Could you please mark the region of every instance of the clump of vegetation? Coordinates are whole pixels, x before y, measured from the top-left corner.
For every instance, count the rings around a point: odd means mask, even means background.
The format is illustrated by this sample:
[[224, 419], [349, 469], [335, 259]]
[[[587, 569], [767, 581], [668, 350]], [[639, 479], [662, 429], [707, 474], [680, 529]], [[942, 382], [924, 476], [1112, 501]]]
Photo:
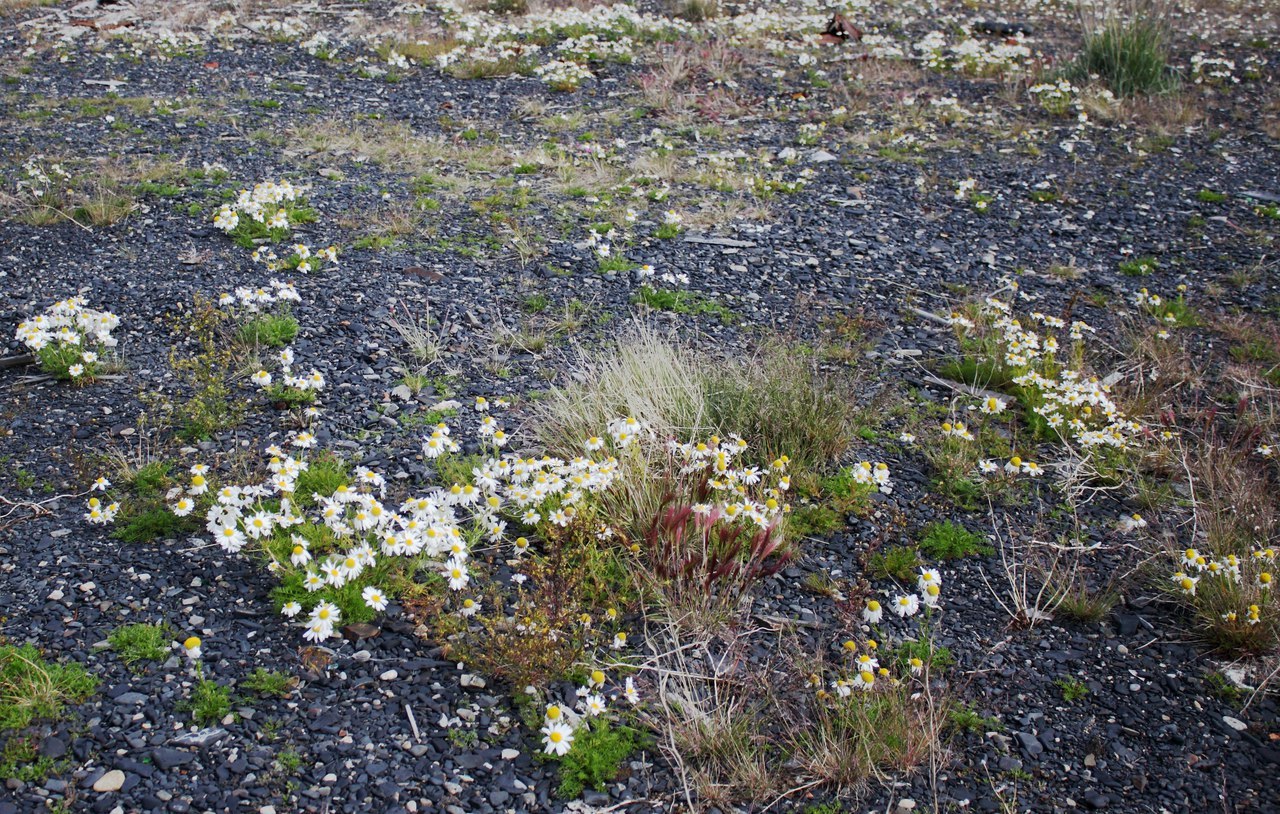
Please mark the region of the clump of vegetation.
[[1005, 727], [998, 719], [982, 715], [970, 705], [963, 703], [954, 703], [947, 711], [947, 725], [953, 729], [972, 734], [979, 734], [990, 731], [998, 732], [1003, 731]]
[[907, 546], [893, 546], [882, 552], [876, 552], [869, 555], [867, 561], [867, 573], [873, 579], [893, 579], [905, 584], [914, 583], [917, 571], [923, 564], [915, 548]]
[[587, 788], [604, 791], [607, 783], [619, 775], [623, 762], [647, 741], [641, 732], [624, 724], [611, 724], [603, 718], [597, 718], [576, 730], [571, 748], [559, 761], [559, 795], [567, 799], [577, 798]]
[[1172, 552], [1175, 571], [1164, 583], [1170, 595], [1192, 614], [1197, 631], [1212, 645], [1227, 654], [1258, 654], [1272, 651], [1280, 641], [1280, 600], [1276, 600], [1276, 548], [1270, 544], [1280, 520], [1271, 498], [1276, 488], [1269, 471], [1250, 464], [1247, 454], [1225, 445], [1205, 443], [1190, 460], [1199, 496], [1195, 507], [1199, 526], [1205, 533], [1205, 545]]
[[119, 318], [114, 314], [89, 308], [84, 297], [74, 297], [54, 304], [44, 313], [20, 323], [17, 330], [17, 338], [35, 355], [42, 371], [54, 378], [83, 384], [92, 382], [106, 364], [108, 351], [116, 345], [116, 339], [110, 334], [119, 323]]
[[634, 303], [643, 305], [654, 310], [667, 311], [690, 316], [708, 315], [716, 317], [722, 324], [728, 325], [734, 323], [738, 317], [730, 308], [714, 299], [696, 292], [678, 289], [658, 288], [643, 284], [636, 291], [632, 298]]
[[232, 395], [230, 381], [236, 366], [236, 355], [233, 349], [218, 339], [226, 316], [208, 299], [197, 294], [190, 310], [183, 318], [183, 330], [192, 337], [198, 350], [191, 356], [180, 356], [176, 350], [170, 354], [170, 365], [187, 391], [185, 399], [176, 404], [165, 404], [165, 411], [183, 439], [190, 441], [205, 439], [240, 422], [244, 411], [244, 404]]
[[1086, 31], [1082, 52], [1070, 71], [1079, 81], [1097, 75], [1116, 96], [1125, 97], [1161, 93], [1177, 88], [1177, 77], [1168, 62], [1168, 34], [1165, 23], [1153, 9], [1135, 7], [1151, 3], [1136, 3], [1131, 0], [1126, 14], [1111, 12], [1104, 22]]
[[230, 696], [230, 688], [220, 685], [213, 680], [201, 677], [194, 686], [191, 697], [187, 703], [195, 723], [202, 726], [209, 726], [219, 723], [231, 712]]
[[1055, 599], [1055, 615], [1082, 623], [1095, 624], [1105, 619], [1119, 600], [1119, 594], [1112, 585], [1105, 585], [1099, 588], [1090, 588], [1078, 575]]
[[173, 635], [172, 629], [165, 623], [135, 623], [118, 627], [109, 634], [108, 641], [112, 648], [126, 665], [132, 667], [143, 661], [163, 661], [168, 655]]
[[283, 698], [289, 696], [298, 683], [297, 678], [286, 673], [258, 667], [240, 683], [243, 688], [262, 696], [269, 696]]
[[160, 459], [149, 461], [133, 470], [121, 472], [127, 496], [119, 503], [120, 508], [113, 536], [126, 543], [141, 543], [159, 539], [170, 539], [196, 528], [196, 520], [188, 515], [180, 516], [174, 512], [168, 501], [168, 493], [176, 484], [171, 461]]
[[1122, 275], [1134, 277], [1148, 276], [1154, 273], [1159, 267], [1159, 263], [1154, 257], [1144, 256], [1143, 257], [1131, 258], [1120, 263], [1118, 269]]
[[62, 664], [46, 662], [37, 647], [29, 645], [0, 645], [0, 731], [24, 729], [39, 720], [57, 720], [63, 716], [66, 706], [84, 701], [96, 688], [97, 680], [88, 674], [82, 665], [74, 663]]
[[849, 446], [853, 417], [850, 399], [852, 381], [845, 375], [821, 371], [817, 358], [780, 339], [764, 343], [758, 354], [724, 362], [700, 359], [692, 350], [643, 327], [619, 343], [615, 351], [579, 363], [579, 385], [556, 391], [539, 405], [538, 431], [551, 450], [567, 453], [618, 415], [633, 416], [658, 435], [683, 440], [738, 433], [766, 459], [786, 455], [794, 469], [809, 470], [836, 459]]
[[296, 338], [299, 328], [299, 322], [289, 314], [258, 314], [239, 324], [237, 332], [240, 341], [247, 345], [274, 348], [283, 347]]
[[1089, 694], [1088, 687], [1082, 682], [1074, 677], [1068, 676], [1064, 676], [1057, 679], [1054, 683], [1062, 695], [1063, 699], [1069, 703], [1073, 703], [1086, 698]]
[[937, 560], [951, 560], [974, 556], [991, 556], [995, 550], [978, 535], [951, 521], [936, 522], [927, 527], [923, 536], [918, 545], [919, 551], [929, 558]]

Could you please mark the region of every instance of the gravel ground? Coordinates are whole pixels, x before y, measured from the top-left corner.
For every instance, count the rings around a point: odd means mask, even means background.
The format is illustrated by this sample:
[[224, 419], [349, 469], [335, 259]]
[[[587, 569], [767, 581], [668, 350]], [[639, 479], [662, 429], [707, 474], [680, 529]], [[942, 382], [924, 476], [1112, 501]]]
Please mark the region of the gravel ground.
[[[654, 748], [633, 755], [621, 779], [574, 802], [558, 799], [556, 771], [519, 720], [506, 690], [469, 672], [394, 602], [372, 638], [331, 642], [328, 664], [311, 664], [268, 596], [276, 581], [255, 563], [195, 537], [126, 545], [82, 519], [84, 494], [106, 449], [145, 453], [159, 435], [138, 420], [148, 399], [182, 392], [169, 356], [191, 352], [190, 302], [278, 275], [298, 287], [296, 356], [327, 379], [318, 442], [411, 488], [432, 478], [414, 419], [443, 398], [519, 398], [504, 420], [518, 429], [536, 393], [563, 383], [576, 352], [599, 348], [637, 313], [711, 355], [727, 355], [775, 331], [812, 341], [856, 323], [864, 402], [882, 424], [858, 443], [857, 457], [888, 462], [897, 486], [847, 529], [806, 542], [805, 555], [760, 586], [752, 619], [793, 621], [804, 646], [837, 654], [861, 603], [805, 590], [813, 575], [857, 582], [869, 551], [916, 540], [927, 524], [952, 519], [974, 530], [1068, 530], [1062, 496], [1047, 479], [992, 510], [967, 511], [936, 493], [921, 448], [894, 440], [911, 422], [885, 405], [913, 389], [918, 404], [946, 405], [953, 394], [928, 379], [927, 362], [955, 351], [952, 329], [919, 316], [997, 289], [1011, 275], [1045, 313], [1069, 313], [1096, 326], [1103, 354], [1120, 355], [1138, 288], [1170, 294], [1181, 284], [1206, 316], [1193, 347], [1206, 359], [1221, 357], [1220, 321], [1274, 312], [1276, 222], [1256, 209], [1278, 194], [1276, 16], [1190, 15], [1173, 48], [1176, 65], [1203, 51], [1258, 67], [1259, 79], [1186, 88], [1184, 110], [1052, 118], [1013, 81], [852, 60], [819, 63], [831, 79], [866, 72], [870, 91], [812, 85], [793, 59], [741, 45], [761, 69], [739, 68], [730, 84], [694, 72], [692, 116], [677, 124], [635, 101], [651, 64], [605, 65], [575, 93], [558, 93], [533, 77], [457, 79], [421, 62], [386, 79], [384, 62], [353, 30], [426, 25], [405, 9], [383, 1], [280, 9], [271, 16], [350, 36], [334, 61], [317, 60], [298, 45], [307, 35], [269, 37], [241, 23], [173, 56], [139, 34], [184, 20], [129, 3], [61, 5], [17, 11], [0, 37], [2, 177], [12, 192], [30, 155], [62, 161], [82, 180], [173, 162], [188, 169], [172, 191], [136, 190], [133, 211], [113, 225], [25, 223], [20, 191], [0, 225], [0, 327], [15, 324], [76, 292], [118, 315], [123, 372], [86, 387], [29, 379], [34, 368], [0, 369], [0, 498], [0, 628], [5, 641], [36, 643], [50, 659], [79, 661], [102, 683], [74, 715], [40, 729], [40, 749], [59, 769], [38, 782], [6, 781], [0, 811], [445, 811], [684, 810], [676, 769]], [[957, 658], [945, 680], [961, 700], [1002, 726], [950, 734], [939, 766], [847, 790], [848, 810], [1111, 811], [1280, 811], [1277, 704], [1265, 691], [1243, 709], [1205, 679], [1226, 665], [1189, 633], [1186, 619], [1147, 578], [1131, 578], [1103, 621], [1014, 628], [988, 587], [1004, 579], [998, 554], [949, 562], [938, 638]], [[766, 197], [717, 190], [672, 170], [666, 199], [647, 201], [622, 252], [726, 309], [695, 315], [640, 308], [638, 271], [600, 271], [587, 226], [607, 218], [589, 179], [637, 174], [628, 161], [673, 137], [679, 159], [736, 149], [751, 157], [725, 173], [738, 191], [751, 173], [808, 179], [799, 191]], [[292, 239], [341, 249], [338, 268], [311, 274], [269, 273], [209, 222], [226, 195], [264, 179], [305, 182], [318, 216]], [[161, 621], [203, 637], [205, 670], [233, 687], [262, 666], [302, 679], [285, 699], [234, 692], [233, 714], [215, 726], [195, 727], [184, 704], [194, 678], [180, 653], [133, 671], [105, 643], [112, 629], [131, 621]], [[1115, 519], [1136, 506], [1108, 493], [1079, 509], [1089, 582], [1144, 569], [1145, 554], [1115, 534]], [[170, 451], [184, 466], [203, 460], [225, 467], [286, 436], [288, 420], [245, 387], [253, 405], [239, 426]], [[408, 348], [387, 320], [427, 309], [449, 331], [439, 378], [415, 395], [400, 388]], [[1075, 48], [1061, 20], [1019, 7], [1052, 60]], [[919, 7], [901, 28], [916, 38], [931, 30], [929, 11], [967, 27], [980, 13]], [[587, 144], [612, 153], [595, 175], [562, 160]], [[858, 112], [805, 144], [803, 125], [829, 120], [841, 104]], [[894, 31], [892, 11], [874, 6], [855, 18], [869, 30]], [[687, 219], [679, 237], [651, 238], [667, 206]], [[1119, 265], [1142, 255], [1160, 260], [1150, 277], [1126, 277]], [[519, 194], [525, 181], [533, 203], [506, 211], [486, 198]], [[955, 190], [966, 177], [991, 201], [984, 212]], [[386, 226], [426, 197], [432, 204], [399, 233]], [[538, 151], [555, 156], [525, 176], [510, 167]], [[1182, 546], [1180, 515], [1151, 524]], [[1067, 702], [1059, 680], [1076, 677], [1089, 693]], [[1216, 21], [1233, 44], [1198, 35]], [[771, 639], [756, 630], [751, 647], [763, 659]], [[526, 263], [515, 236], [541, 243]], [[6, 327], [4, 357], [23, 352]], [[785, 801], [797, 811], [830, 795]], [[302, 758], [295, 769], [280, 764], [286, 748]]]

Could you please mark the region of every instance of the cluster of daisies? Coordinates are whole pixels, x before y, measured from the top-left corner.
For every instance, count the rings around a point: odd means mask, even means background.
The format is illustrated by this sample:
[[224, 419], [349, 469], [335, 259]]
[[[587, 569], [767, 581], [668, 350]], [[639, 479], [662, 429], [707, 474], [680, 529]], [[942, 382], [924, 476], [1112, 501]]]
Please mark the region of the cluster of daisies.
[[[504, 68], [510, 73], [530, 69], [552, 88], [571, 91], [593, 75], [588, 63], [607, 61], [630, 62], [635, 47], [634, 36], [653, 38], [689, 28], [688, 22], [642, 12], [627, 4], [597, 5], [582, 9], [570, 7], [535, 11], [516, 17], [501, 17], [487, 13], [470, 11], [459, 2], [445, 2], [440, 5], [458, 46], [435, 57], [436, 66], [444, 72], [468, 64], [484, 64], [493, 69]], [[551, 58], [542, 64], [533, 64], [545, 50], [539, 42], [557, 42]]]
[[[1270, 599], [1275, 579], [1272, 570], [1276, 557], [1275, 549], [1270, 547], [1254, 548], [1249, 556], [1242, 558], [1232, 554], [1215, 557], [1192, 548], [1185, 549], [1179, 561], [1181, 568], [1171, 578], [1177, 591], [1187, 597], [1196, 597], [1205, 585], [1230, 588], [1251, 588], [1249, 594], [1265, 605]], [[1257, 602], [1251, 602], [1245, 608], [1224, 610], [1221, 615], [1222, 620], [1229, 623], [1243, 622], [1248, 625], [1256, 625], [1262, 621], [1262, 606]], [[1222, 581], [1216, 586], [1213, 581]]]
[[336, 245], [313, 251], [309, 245], [302, 243], [295, 243], [290, 246], [288, 252], [282, 256], [277, 254], [270, 246], [259, 246], [251, 255], [252, 261], [264, 264], [269, 271], [296, 271], [300, 273], [308, 273], [323, 265], [336, 266], [338, 253]]
[[[977, 473], [983, 476], [1010, 476], [1025, 475], [1035, 478], [1044, 474], [1044, 469], [1034, 461], [1026, 460], [1017, 455], [1013, 455], [1003, 463], [990, 459], [979, 459], [976, 464]], [[976, 442], [977, 437], [965, 422], [957, 420], [941, 422], [939, 429], [944, 442], [957, 443], [962, 444]], [[1008, 403], [1000, 396], [988, 396], [975, 406], [971, 406], [970, 410], [988, 416], [996, 416], [1004, 413], [1008, 408]], [[904, 443], [914, 443], [916, 437], [909, 433], [903, 433], [899, 439]]]
[[71, 174], [57, 162], [46, 162], [45, 156], [37, 154], [29, 157], [22, 163], [22, 176], [16, 181], [16, 190], [19, 196], [29, 196], [37, 202], [49, 196], [55, 185], [68, 183]]
[[[811, 677], [809, 685], [818, 688], [820, 695], [826, 697], [847, 698], [857, 692], [868, 692], [883, 684], [896, 685], [899, 680], [889, 669], [881, 664], [877, 655], [879, 644], [875, 638], [866, 640], [864, 652], [854, 641], [846, 641], [842, 649], [852, 657], [852, 669], [847, 675], [843, 674], [831, 681], [829, 695], [818, 676]], [[916, 591], [899, 593], [888, 601], [888, 607], [899, 618], [905, 620], [939, 607], [941, 599], [942, 577], [936, 569], [922, 568], [917, 578]], [[874, 630], [883, 623], [886, 609], [885, 604], [873, 598], [868, 600], [861, 613], [861, 621]], [[924, 661], [913, 655], [904, 664], [910, 676], [919, 676], [924, 670]]]
[[546, 707], [541, 731], [543, 747], [546, 754], [562, 757], [571, 750], [576, 732], [593, 721], [607, 716], [610, 700], [615, 701], [620, 697], [633, 706], [641, 701], [632, 677], [626, 678], [621, 688], [614, 691], [606, 700], [607, 675], [603, 670], [597, 669], [591, 672], [585, 685], [577, 689], [576, 694], [578, 701], [572, 708], [555, 702]]
[[779, 193], [791, 194], [803, 189], [817, 173], [812, 167], [804, 167], [794, 177], [788, 178], [784, 166], [799, 159], [800, 153], [793, 147], [784, 147], [775, 157], [765, 153], [752, 156], [741, 149], [720, 151], [691, 159], [695, 166], [705, 164], [705, 169], [697, 176], [700, 182], [718, 191], [727, 192], [736, 190], [740, 187], [761, 198], [767, 198]]
[[77, 296], [56, 302], [44, 312], [18, 324], [15, 337], [38, 357], [43, 370], [57, 378], [76, 380], [92, 380], [99, 368], [105, 351], [116, 346], [118, 341], [111, 333], [120, 323], [118, 315], [88, 307], [86, 298]]
[[[1026, 327], [1013, 315], [1010, 303], [987, 297], [982, 314], [989, 322], [990, 336], [995, 342], [995, 361], [1009, 373], [1011, 381], [1031, 396], [1034, 411], [1061, 436], [1087, 448], [1096, 447], [1129, 448], [1142, 431], [1142, 426], [1124, 416], [1111, 397], [1109, 385], [1065, 363], [1060, 357], [1061, 344], [1052, 331], [1064, 331], [1077, 348], [1095, 329], [1080, 320], [1067, 324], [1063, 319], [1035, 312], [1029, 318], [1047, 329], [1044, 334]], [[975, 330], [974, 321], [959, 315], [953, 315], [950, 322], [965, 335]]]
[[266, 286], [251, 287], [238, 287], [233, 292], [220, 294], [218, 302], [220, 306], [234, 311], [242, 309], [250, 313], [257, 313], [277, 305], [302, 301], [293, 283], [271, 279]]
[[[310, 401], [317, 394], [323, 390], [326, 384], [326, 379], [320, 371], [313, 367], [307, 373], [298, 375], [294, 371], [295, 356], [292, 348], [286, 347], [279, 351], [275, 358], [279, 366], [280, 383], [285, 387], [307, 396], [306, 400]], [[264, 368], [261, 368], [250, 376], [250, 382], [262, 389], [272, 388], [277, 382], [272, 373]], [[309, 414], [314, 418], [315, 412]]]
[[[608, 488], [616, 479], [617, 461], [612, 456], [601, 459], [522, 458], [512, 455], [488, 458], [473, 469], [474, 482], [438, 486], [395, 505], [385, 503], [385, 480], [374, 471], [357, 467], [351, 480], [331, 493], [310, 495], [315, 511], [299, 512], [295, 493], [299, 476], [308, 469], [308, 463], [275, 446], [268, 449], [270, 477], [262, 483], [219, 490], [207, 516], [207, 530], [226, 551], [237, 554], [250, 545], [267, 554], [273, 570], [302, 589], [310, 600], [286, 602], [281, 611], [288, 617], [298, 616], [309, 605], [305, 636], [314, 642], [328, 639], [343, 616], [335, 594], [355, 588], [368, 608], [379, 611], [386, 607], [387, 595], [371, 581], [374, 574], [385, 576], [397, 558], [433, 561], [448, 589], [458, 597], [458, 611], [465, 616], [475, 614], [479, 603], [463, 594], [473, 582], [468, 562], [475, 545], [508, 546], [517, 561], [530, 547], [524, 535], [509, 543], [506, 534], [509, 520], [534, 529], [543, 523], [565, 528], [585, 509], [589, 495]], [[627, 448], [644, 430], [636, 420], [621, 419], [610, 424], [608, 443], [598, 438], [586, 444], [590, 451]], [[437, 457], [459, 449], [447, 424], [435, 426], [423, 447], [427, 457]], [[481, 432], [496, 442], [505, 437], [497, 422], [481, 419]], [[290, 445], [306, 450], [315, 444], [311, 433], [299, 432]], [[490, 404], [480, 398], [476, 410], [487, 413]]]
[[1070, 111], [1078, 92], [1077, 88], [1067, 79], [1060, 79], [1055, 82], [1041, 83], [1029, 87], [1027, 91], [1039, 104], [1044, 110], [1054, 115], [1063, 115]]
[[224, 204], [213, 217], [214, 226], [228, 234], [237, 230], [243, 219], [258, 224], [267, 230], [287, 232], [290, 228], [289, 206], [300, 202], [306, 191], [306, 187], [295, 186], [287, 180], [259, 182], [252, 189], [240, 191], [234, 204]]

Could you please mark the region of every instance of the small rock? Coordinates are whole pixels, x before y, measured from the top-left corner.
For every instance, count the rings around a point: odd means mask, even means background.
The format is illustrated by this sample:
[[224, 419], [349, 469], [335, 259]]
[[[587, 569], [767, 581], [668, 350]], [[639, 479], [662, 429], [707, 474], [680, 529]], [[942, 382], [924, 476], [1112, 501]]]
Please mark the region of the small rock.
[[392, 681], [399, 677], [398, 671], [391, 669], [380, 674], [379, 678], [383, 681]]
[[124, 772], [117, 770], [110, 770], [101, 776], [93, 785], [93, 791], [101, 793], [107, 793], [119, 791], [123, 787], [126, 778]]
[[519, 750], [508, 748], [501, 751], [501, 758], [506, 761], [512, 761], [519, 757], [520, 753]]
[[486, 683], [484, 679], [479, 676], [472, 674], [463, 674], [460, 679], [460, 685], [464, 688], [482, 689], [486, 687]]
[[177, 745], [203, 747], [224, 737], [229, 733], [221, 727], [210, 727], [194, 732], [183, 733], [170, 742]]
[[1032, 757], [1036, 757], [1044, 751], [1044, 747], [1034, 735], [1024, 732], [1015, 732], [1014, 736], [1028, 756]]
[[195, 758], [191, 753], [165, 747], [158, 747], [152, 751], [152, 762], [160, 769], [166, 771], [189, 762]]
[[1223, 721], [1234, 730], [1242, 732], [1246, 730], [1248, 726], [1245, 722], [1237, 718], [1230, 716], [1223, 716]]

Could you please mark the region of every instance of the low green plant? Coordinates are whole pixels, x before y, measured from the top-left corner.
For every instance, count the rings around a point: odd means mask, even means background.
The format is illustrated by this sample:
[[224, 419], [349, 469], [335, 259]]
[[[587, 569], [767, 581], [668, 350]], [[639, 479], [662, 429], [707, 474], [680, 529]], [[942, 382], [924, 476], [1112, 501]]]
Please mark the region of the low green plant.
[[1232, 706], [1238, 706], [1243, 699], [1244, 691], [1234, 682], [1220, 671], [1209, 671], [1204, 674], [1204, 682], [1209, 694]]
[[737, 315], [726, 306], [704, 295], [686, 290], [666, 289], [643, 285], [636, 290], [631, 302], [656, 310], [668, 311], [691, 316], [707, 315], [716, 317], [722, 324], [729, 325], [737, 321]]
[[280, 382], [274, 382], [264, 390], [267, 401], [277, 408], [283, 410], [294, 409], [307, 406], [315, 402], [316, 394], [314, 390], [306, 389], [290, 386]]
[[883, 773], [908, 771], [924, 762], [935, 747], [939, 738], [938, 715], [948, 705], [945, 700], [914, 689], [908, 681], [896, 686], [841, 698], [827, 697], [815, 700], [802, 727], [797, 727], [787, 746], [792, 755], [790, 762], [810, 776], [819, 777], [837, 788], [851, 788]]
[[275, 760], [276, 765], [279, 771], [284, 774], [292, 774], [300, 768], [303, 762], [303, 756], [291, 747], [285, 747], [277, 756]]
[[918, 569], [924, 564], [914, 547], [904, 546], [895, 546], [884, 551], [870, 554], [867, 561], [867, 573], [872, 579], [881, 580], [892, 578], [902, 583], [914, 584]]
[[307, 469], [300, 473], [295, 484], [294, 498], [300, 508], [308, 508], [315, 504], [315, 495], [329, 497], [342, 486], [347, 485], [350, 481], [349, 467], [343, 459], [330, 451], [322, 451], [309, 459]]
[[1148, 256], [1133, 258], [1121, 262], [1118, 267], [1119, 272], [1124, 275], [1133, 277], [1142, 276], [1147, 276], [1155, 272], [1159, 267], [1159, 263], [1155, 258]]
[[646, 742], [641, 731], [624, 724], [611, 724], [602, 718], [596, 718], [578, 729], [569, 750], [559, 761], [559, 795], [566, 799], [578, 798], [587, 787], [604, 792], [607, 783], [618, 776], [623, 761]]
[[177, 427], [179, 436], [188, 441], [206, 439], [215, 433], [239, 424], [244, 412], [244, 404], [233, 396], [230, 381], [236, 362], [235, 350], [219, 340], [222, 324], [228, 317], [207, 298], [197, 294], [190, 311], [182, 318], [180, 325], [194, 340], [198, 350], [191, 356], [180, 356], [175, 349], [170, 355], [170, 366], [187, 391], [187, 398], [180, 403], [167, 405], [171, 420]]
[[974, 556], [991, 556], [995, 550], [984, 541], [982, 537], [951, 521], [944, 521], [929, 524], [918, 546], [920, 552], [931, 559], [940, 560], [951, 560]]
[[96, 689], [97, 680], [88, 674], [82, 665], [75, 663], [60, 664], [45, 661], [34, 645], [27, 644], [22, 646], [0, 645], [0, 730], [23, 729], [38, 720], [56, 720], [62, 716], [67, 705], [81, 703]]
[[262, 667], [258, 667], [240, 683], [243, 688], [262, 696], [287, 697], [297, 685], [298, 681], [295, 677], [283, 672], [270, 670]]
[[546, 295], [541, 293], [536, 293], [525, 298], [522, 304], [522, 308], [528, 313], [535, 314], [545, 311], [551, 304], [550, 298]]
[[1064, 676], [1057, 679], [1054, 683], [1062, 695], [1063, 699], [1069, 703], [1073, 703], [1083, 699], [1088, 696], [1089, 692], [1088, 688], [1084, 683], [1072, 676]]
[[1220, 204], [1226, 201], [1228, 198], [1227, 194], [1208, 189], [1202, 189], [1197, 193], [1196, 198], [1199, 202], [1213, 204]]
[[990, 731], [1001, 732], [1006, 728], [998, 719], [982, 715], [971, 706], [962, 702], [951, 705], [947, 712], [947, 726], [952, 729], [973, 734], [979, 734]]
[[13, 736], [8, 739], [0, 753], [0, 780], [14, 780], [29, 784], [39, 784], [55, 772], [58, 767], [53, 759], [39, 754], [39, 741], [33, 736]]
[[132, 667], [141, 661], [163, 661], [168, 655], [173, 638], [173, 632], [169, 625], [162, 623], [134, 623], [118, 627], [108, 635], [108, 643], [126, 665]]
[[1067, 618], [1082, 623], [1095, 624], [1105, 619], [1119, 600], [1119, 594], [1110, 584], [1093, 590], [1082, 580], [1077, 579], [1054, 599], [1055, 608], [1054, 613], [1056, 617]]
[[905, 640], [894, 649], [893, 654], [896, 660], [904, 667], [908, 665], [911, 659], [915, 658], [934, 669], [939, 670], [946, 670], [955, 664], [956, 660], [950, 648], [943, 646], [936, 646], [929, 639]]
[[182, 518], [177, 516], [167, 507], [162, 504], [131, 510], [127, 506], [118, 520], [112, 535], [120, 541], [131, 544], [142, 543], [160, 539], [173, 539], [197, 526], [190, 517]]
[[244, 345], [277, 348], [285, 346], [297, 336], [299, 324], [295, 318], [287, 314], [257, 314], [240, 324], [237, 330], [237, 336]]
[[792, 512], [787, 516], [785, 530], [791, 539], [826, 536], [844, 527], [844, 520], [838, 513], [826, 505], [810, 504], [793, 508]]
[[230, 698], [230, 689], [210, 679], [200, 678], [195, 685], [188, 705], [194, 722], [202, 727], [216, 724], [223, 720], [231, 711]]

